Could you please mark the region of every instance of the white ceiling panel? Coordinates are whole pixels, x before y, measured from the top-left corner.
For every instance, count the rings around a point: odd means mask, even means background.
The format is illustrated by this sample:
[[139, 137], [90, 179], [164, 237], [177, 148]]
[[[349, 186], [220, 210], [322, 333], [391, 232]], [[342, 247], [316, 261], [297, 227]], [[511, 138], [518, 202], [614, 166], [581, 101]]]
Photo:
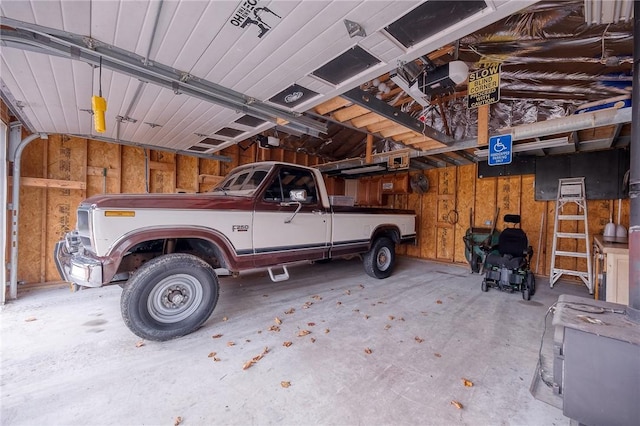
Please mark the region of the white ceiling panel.
[[[398, 59], [414, 58], [531, 4], [531, 0], [488, 2], [499, 6], [497, 12], [491, 8], [409, 49], [401, 49], [380, 30], [423, 2], [416, 1], [242, 0], [207, 1], [203, 0], [73, 0], [3, 0], [0, 6], [2, 17], [42, 26], [44, 32], [56, 33], [56, 29], [70, 32], [80, 43], [87, 36], [139, 56], [128, 63], [128, 75], [105, 68], [102, 72], [102, 92], [107, 101], [107, 131], [101, 136], [111, 139], [177, 149], [187, 149], [203, 138], [193, 133], [207, 134], [212, 138], [238, 141], [259, 131], [233, 122], [243, 114], [240, 107], [223, 107], [185, 94], [183, 81], [183, 93], [176, 95], [173, 90], [148, 83], [141, 86], [140, 81], [152, 79], [151, 72], [164, 65], [206, 80], [213, 85], [232, 90], [233, 102], [244, 102], [249, 96], [263, 102], [296, 82], [322, 95], [295, 107], [298, 112], [340, 94], [397, 66]], [[3, 43], [1, 77], [12, 97], [21, 102], [22, 114], [39, 132], [85, 134], [93, 133], [91, 115], [80, 110], [91, 108], [91, 96], [98, 93], [98, 70], [80, 61], [26, 51]], [[329, 84], [309, 74], [357, 44], [383, 62], [338, 85]], [[363, 25], [367, 37], [349, 37], [343, 19], [348, 19]], [[247, 134], [231, 138], [214, 135], [223, 126], [246, 130]], [[128, 115], [137, 123], [123, 122], [117, 125], [116, 117]], [[117, 50], [102, 49], [96, 51], [108, 58]], [[18, 23], [15, 27], [29, 30], [29, 26]], [[287, 116], [285, 111], [278, 111], [277, 116]], [[80, 50], [72, 50], [75, 59]], [[161, 125], [155, 128], [144, 122]], [[147, 68], [135, 69], [143, 63]], [[258, 129], [274, 125], [270, 123]]]

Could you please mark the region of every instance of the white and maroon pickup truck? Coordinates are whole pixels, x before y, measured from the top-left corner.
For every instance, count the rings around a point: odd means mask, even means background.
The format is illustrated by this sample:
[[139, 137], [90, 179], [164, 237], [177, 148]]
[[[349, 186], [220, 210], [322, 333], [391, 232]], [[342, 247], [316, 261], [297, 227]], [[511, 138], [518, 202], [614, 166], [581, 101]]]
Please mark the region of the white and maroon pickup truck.
[[247, 269], [268, 268], [272, 281], [288, 279], [287, 264], [302, 261], [326, 261], [339, 256], [362, 254], [366, 273], [375, 278], [387, 278], [394, 267], [396, 244], [415, 241], [415, 215], [412, 211], [339, 206], [331, 205], [321, 173], [317, 169], [277, 162], [262, 162], [237, 167], [212, 192], [196, 194], [127, 194], [94, 196], [81, 203], [77, 212], [77, 228], [56, 244], [55, 255], [56, 263], [63, 280], [71, 282], [76, 286], [97, 287], [116, 282], [123, 286], [121, 309], [126, 324], [138, 336], [152, 340], [166, 340], [191, 333], [206, 321], [216, 307], [219, 291], [218, 276], [236, 274]]

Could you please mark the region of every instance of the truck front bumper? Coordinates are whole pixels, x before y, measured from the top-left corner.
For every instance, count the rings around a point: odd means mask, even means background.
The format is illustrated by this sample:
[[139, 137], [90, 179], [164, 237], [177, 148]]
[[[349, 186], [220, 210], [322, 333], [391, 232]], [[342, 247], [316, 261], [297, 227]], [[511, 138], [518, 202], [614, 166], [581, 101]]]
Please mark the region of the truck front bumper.
[[87, 287], [101, 287], [103, 284], [103, 265], [100, 260], [89, 256], [79, 254], [78, 252], [70, 253], [68, 238], [57, 242], [54, 251], [54, 257], [57, 268], [62, 280], [70, 282]]

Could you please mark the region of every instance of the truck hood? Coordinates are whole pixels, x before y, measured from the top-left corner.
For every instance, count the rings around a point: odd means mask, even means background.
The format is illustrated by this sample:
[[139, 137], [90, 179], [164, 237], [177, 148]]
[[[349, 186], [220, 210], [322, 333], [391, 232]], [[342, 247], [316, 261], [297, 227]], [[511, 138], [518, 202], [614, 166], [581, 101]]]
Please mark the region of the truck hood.
[[212, 209], [237, 210], [249, 210], [253, 208], [254, 200], [252, 197], [229, 196], [221, 194], [205, 193], [200, 194], [122, 194], [100, 195], [91, 197], [83, 201], [81, 205], [103, 209], [107, 208], [128, 209]]

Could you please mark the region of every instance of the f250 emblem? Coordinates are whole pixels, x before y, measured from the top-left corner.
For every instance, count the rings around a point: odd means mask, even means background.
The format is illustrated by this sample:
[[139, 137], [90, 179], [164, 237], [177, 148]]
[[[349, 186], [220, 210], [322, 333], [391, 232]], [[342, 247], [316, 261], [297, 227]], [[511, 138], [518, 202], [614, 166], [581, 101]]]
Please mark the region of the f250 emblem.
[[247, 232], [249, 229], [249, 225], [232, 225], [232, 231], [235, 232]]

